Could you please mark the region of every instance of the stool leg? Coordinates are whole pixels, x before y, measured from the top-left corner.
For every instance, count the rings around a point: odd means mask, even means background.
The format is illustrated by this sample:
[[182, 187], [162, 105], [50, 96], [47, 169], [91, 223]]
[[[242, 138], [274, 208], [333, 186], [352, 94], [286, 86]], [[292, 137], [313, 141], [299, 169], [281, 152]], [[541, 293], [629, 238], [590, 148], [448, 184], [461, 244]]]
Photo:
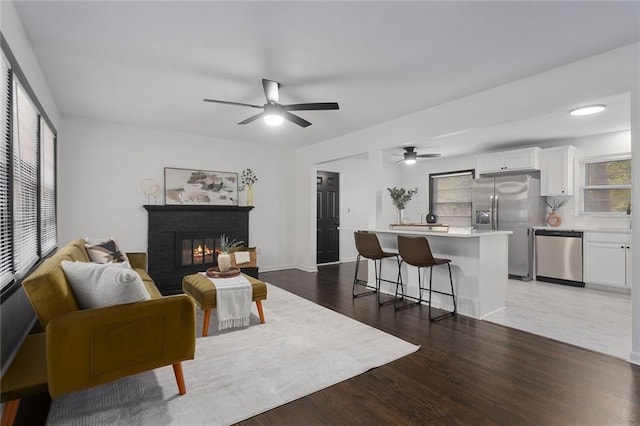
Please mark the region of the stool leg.
[[4, 404], [1, 421], [1, 426], [13, 426], [20, 402], [20, 399], [15, 399], [5, 402]]
[[202, 337], [206, 337], [208, 336], [209, 320], [210, 322], [211, 309], [206, 309], [204, 312], [203, 328]]
[[258, 311], [261, 325], [262, 324], [266, 323], [265, 322], [264, 314], [262, 305], [261, 300], [256, 300], [256, 303], [255, 301]]
[[[380, 296], [381, 282], [383, 281], [382, 276], [382, 263], [383, 259], [378, 259], [374, 262], [378, 262], [378, 269], [376, 269], [376, 278], [377, 298], [379, 306], [383, 306], [391, 304], [395, 304], [397, 301], [397, 297], [383, 302], [380, 301]], [[383, 280], [388, 282], [388, 280]]]
[[361, 259], [361, 255], [358, 253], [357, 257], [352, 290], [352, 297], [355, 298], [362, 296], [371, 295], [376, 293], [376, 290], [374, 288], [373, 290], [359, 293], [358, 294], [356, 290], [358, 285], [363, 285], [368, 288], [366, 281], [358, 279], [359, 266]]
[[[431, 322], [434, 322], [444, 318], [456, 315], [456, 311], [457, 309], [456, 305], [451, 272], [450, 264], [447, 262], [449, 273], [451, 289], [452, 290], [451, 295], [453, 299], [453, 303], [454, 307], [452, 311], [447, 312], [438, 316], [434, 317], [431, 316], [431, 292], [432, 294], [431, 278], [433, 267], [431, 267], [431, 271], [429, 287], [429, 317]], [[444, 295], [448, 295], [450, 294], [434, 290], [432, 291]]]
[[454, 308], [453, 311], [454, 313], [457, 312], [457, 308], [456, 304], [455, 295], [452, 278], [450, 263], [447, 263], [448, 268], [449, 272], [450, 281], [452, 300], [453, 298], [453, 304]]

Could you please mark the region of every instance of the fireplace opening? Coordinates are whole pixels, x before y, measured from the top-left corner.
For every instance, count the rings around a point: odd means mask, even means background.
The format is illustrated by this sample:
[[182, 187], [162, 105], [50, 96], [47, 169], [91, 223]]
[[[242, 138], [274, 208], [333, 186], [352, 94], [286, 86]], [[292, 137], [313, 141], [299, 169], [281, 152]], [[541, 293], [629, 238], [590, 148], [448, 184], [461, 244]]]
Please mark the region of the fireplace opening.
[[176, 253], [179, 254], [180, 261], [176, 266], [209, 265], [213, 265], [217, 264], [216, 247], [220, 246], [220, 238], [181, 238], [180, 246]]

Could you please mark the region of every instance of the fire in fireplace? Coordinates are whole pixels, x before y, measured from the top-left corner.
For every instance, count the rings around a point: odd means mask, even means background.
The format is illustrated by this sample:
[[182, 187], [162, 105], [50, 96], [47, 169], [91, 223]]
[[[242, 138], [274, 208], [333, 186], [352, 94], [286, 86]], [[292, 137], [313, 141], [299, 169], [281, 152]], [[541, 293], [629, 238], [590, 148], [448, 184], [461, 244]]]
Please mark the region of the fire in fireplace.
[[216, 248], [219, 248], [220, 244], [220, 237], [209, 237], [189, 238], [179, 237], [180, 244], [179, 245], [180, 261], [177, 266], [182, 267], [194, 265], [216, 265], [217, 261]]

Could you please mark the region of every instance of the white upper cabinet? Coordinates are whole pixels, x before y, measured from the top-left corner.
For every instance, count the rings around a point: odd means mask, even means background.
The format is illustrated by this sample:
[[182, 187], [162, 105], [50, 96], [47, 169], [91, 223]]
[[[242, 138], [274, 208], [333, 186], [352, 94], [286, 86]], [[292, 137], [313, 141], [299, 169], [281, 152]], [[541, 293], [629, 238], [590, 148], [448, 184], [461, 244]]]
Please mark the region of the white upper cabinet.
[[518, 171], [531, 171], [540, 169], [539, 158], [540, 148], [535, 147], [485, 154], [476, 156], [477, 163], [476, 172], [478, 175], [487, 174], [504, 173]]
[[574, 168], [575, 146], [561, 146], [542, 150], [540, 154], [540, 166], [541, 196], [570, 196], [574, 195]]

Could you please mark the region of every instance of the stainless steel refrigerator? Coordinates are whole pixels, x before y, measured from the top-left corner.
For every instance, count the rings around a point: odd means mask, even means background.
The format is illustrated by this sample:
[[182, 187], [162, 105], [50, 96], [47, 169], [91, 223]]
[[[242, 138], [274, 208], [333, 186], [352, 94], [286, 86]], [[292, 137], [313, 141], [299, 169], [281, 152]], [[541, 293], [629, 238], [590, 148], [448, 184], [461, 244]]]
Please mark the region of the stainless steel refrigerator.
[[542, 226], [544, 219], [544, 202], [540, 194], [540, 180], [530, 175], [509, 175], [495, 177], [481, 178], [473, 180], [472, 205], [472, 220], [474, 228], [478, 230], [498, 230], [513, 231], [509, 238], [509, 265], [508, 272], [510, 277], [517, 278], [528, 281], [533, 279], [533, 249], [534, 237], [533, 226]]

